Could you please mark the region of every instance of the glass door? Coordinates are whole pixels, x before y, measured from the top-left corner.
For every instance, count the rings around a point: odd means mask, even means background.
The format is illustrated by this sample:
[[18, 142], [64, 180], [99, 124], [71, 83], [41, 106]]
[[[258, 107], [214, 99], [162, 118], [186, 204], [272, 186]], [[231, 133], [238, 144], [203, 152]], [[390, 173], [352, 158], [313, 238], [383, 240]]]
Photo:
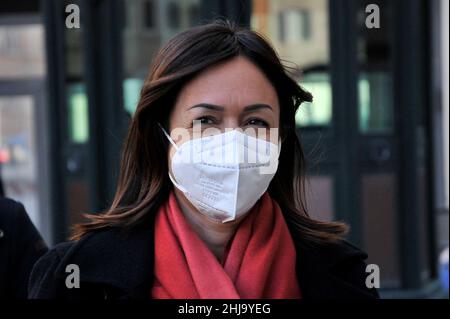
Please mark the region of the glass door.
[[41, 121], [44, 117], [43, 110], [42, 82], [6, 82], [0, 81], [0, 174], [3, 184], [5, 196], [21, 202], [25, 207], [28, 214], [35, 225], [40, 231], [47, 242], [51, 239], [50, 232], [50, 223], [48, 193], [48, 177], [45, 129]]
[[41, 233], [47, 243], [51, 243], [51, 229], [49, 191], [49, 172], [48, 141], [46, 137], [46, 106], [44, 96], [45, 61], [44, 56], [44, 32], [42, 24], [33, 17], [26, 18], [15, 24], [15, 18], [6, 19], [0, 18], [0, 178], [3, 184], [5, 196], [21, 202], [24, 206], [30, 218]]

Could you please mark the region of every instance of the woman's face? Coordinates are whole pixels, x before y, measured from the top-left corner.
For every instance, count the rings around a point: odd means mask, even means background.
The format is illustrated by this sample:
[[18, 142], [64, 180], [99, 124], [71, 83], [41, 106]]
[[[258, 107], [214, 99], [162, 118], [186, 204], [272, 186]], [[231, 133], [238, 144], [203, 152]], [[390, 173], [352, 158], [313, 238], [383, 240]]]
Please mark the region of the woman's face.
[[[187, 138], [192, 138], [193, 125], [194, 121], [200, 121], [202, 130], [215, 128], [223, 132], [227, 129], [234, 129], [239, 128], [243, 130], [253, 129], [257, 132], [259, 128], [279, 128], [280, 109], [277, 94], [275, 89], [260, 69], [244, 57], [237, 57], [206, 69], [186, 84], [180, 91], [169, 119], [169, 130], [184, 129], [191, 133]], [[173, 139], [178, 145], [183, 144], [185, 137], [181, 137], [174, 134]], [[169, 159], [173, 154], [175, 150], [171, 145]]]
[[[202, 136], [221, 133], [231, 129], [241, 129], [246, 133], [256, 133], [256, 137], [269, 139], [273, 138], [267, 132], [271, 129], [277, 129], [279, 125], [280, 111], [276, 90], [262, 72], [251, 62], [247, 58], [237, 57], [215, 66], [208, 68], [186, 84], [180, 91], [169, 119], [169, 128], [172, 138], [176, 144], [180, 145], [189, 139], [201, 137], [194, 136], [194, 132], [199, 132], [198, 127], [194, 127], [194, 121], [200, 121]], [[182, 192], [175, 188], [174, 190], [184, 211], [196, 212], [194, 206], [187, 200]], [[172, 157], [177, 150], [170, 144], [168, 163], [170, 173], [173, 174], [170, 163]], [[193, 218], [198, 218], [197, 222], [207, 218], [199, 214], [187, 214]], [[240, 218], [226, 226], [220, 227], [231, 227], [239, 222]], [[267, 129], [265, 136], [257, 129]]]

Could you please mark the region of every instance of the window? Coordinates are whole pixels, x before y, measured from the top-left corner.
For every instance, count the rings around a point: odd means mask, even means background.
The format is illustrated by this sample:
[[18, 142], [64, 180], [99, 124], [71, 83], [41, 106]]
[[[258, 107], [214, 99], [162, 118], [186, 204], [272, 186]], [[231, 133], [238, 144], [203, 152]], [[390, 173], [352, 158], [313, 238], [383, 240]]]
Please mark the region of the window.
[[301, 10], [300, 13], [301, 29], [301, 33], [304, 41], [305, 40], [309, 40], [311, 37], [311, 20], [310, 11], [306, 10]]
[[88, 103], [85, 86], [83, 83], [77, 83], [68, 85], [68, 96], [69, 120], [68, 118], [69, 126], [69, 133], [70, 141], [74, 143], [86, 143], [89, 138], [88, 108]]
[[310, 11], [305, 9], [285, 9], [279, 13], [278, 18], [279, 38], [280, 42], [284, 42], [288, 44], [294, 44], [303, 42], [311, 39], [311, 18]]
[[300, 84], [305, 89], [313, 95], [314, 100], [310, 103], [303, 103], [297, 112], [296, 117], [296, 124], [301, 127], [326, 126], [330, 124], [332, 117], [332, 93], [330, 81], [328, 73], [320, 72], [322, 73], [316, 72], [310, 74], [306, 74], [303, 78]]
[[45, 60], [43, 44], [44, 31], [42, 26], [37, 24], [30, 25], [10, 26], [8, 25], [0, 27], [0, 78], [31, 78], [45, 75]]

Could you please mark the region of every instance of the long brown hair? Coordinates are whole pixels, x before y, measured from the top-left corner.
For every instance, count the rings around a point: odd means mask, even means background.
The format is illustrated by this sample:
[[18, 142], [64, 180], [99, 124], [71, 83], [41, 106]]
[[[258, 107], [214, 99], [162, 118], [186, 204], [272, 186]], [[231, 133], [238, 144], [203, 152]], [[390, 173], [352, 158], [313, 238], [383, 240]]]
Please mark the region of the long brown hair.
[[271, 196], [280, 206], [293, 236], [309, 243], [332, 243], [341, 239], [347, 231], [347, 226], [339, 222], [324, 222], [311, 219], [308, 215], [305, 199], [305, 156], [296, 130], [295, 113], [303, 101], [312, 101], [311, 94], [302, 89], [283, 65], [275, 51], [264, 37], [256, 32], [237, 26], [227, 21], [216, 22], [192, 28], [173, 37], [156, 55], [142, 89], [139, 102], [124, 143], [117, 189], [111, 206], [104, 213], [85, 215], [89, 221], [74, 226], [71, 240], [77, 240], [89, 232], [110, 227], [117, 227], [131, 230], [156, 213], [160, 205], [167, 200], [172, 187], [168, 175], [167, 154], [169, 145], [157, 123], [162, 123], [167, 130], [169, 117], [179, 91], [182, 86], [205, 68], [237, 56], [245, 56], [263, 71], [274, 87], [278, 95], [280, 108], [280, 135], [283, 141], [279, 162], [278, 170], [271, 183], [268, 190]]

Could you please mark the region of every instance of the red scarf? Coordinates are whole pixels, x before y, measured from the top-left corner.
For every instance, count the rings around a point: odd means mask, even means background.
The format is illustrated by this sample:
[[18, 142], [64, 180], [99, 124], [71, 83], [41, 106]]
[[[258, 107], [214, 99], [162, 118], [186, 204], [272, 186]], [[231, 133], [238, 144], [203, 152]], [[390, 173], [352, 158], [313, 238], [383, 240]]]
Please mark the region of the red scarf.
[[235, 234], [230, 240], [222, 265], [189, 225], [179, 207], [173, 191], [167, 203], [161, 206], [156, 217], [155, 232], [155, 279], [151, 294], [154, 299], [232, 299], [245, 298], [250, 299], [273, 298], [301, 298], [295, 270], [296, 253], [294, 245], [283, 216], [278, 205], [266, 192], [242, 221]]

